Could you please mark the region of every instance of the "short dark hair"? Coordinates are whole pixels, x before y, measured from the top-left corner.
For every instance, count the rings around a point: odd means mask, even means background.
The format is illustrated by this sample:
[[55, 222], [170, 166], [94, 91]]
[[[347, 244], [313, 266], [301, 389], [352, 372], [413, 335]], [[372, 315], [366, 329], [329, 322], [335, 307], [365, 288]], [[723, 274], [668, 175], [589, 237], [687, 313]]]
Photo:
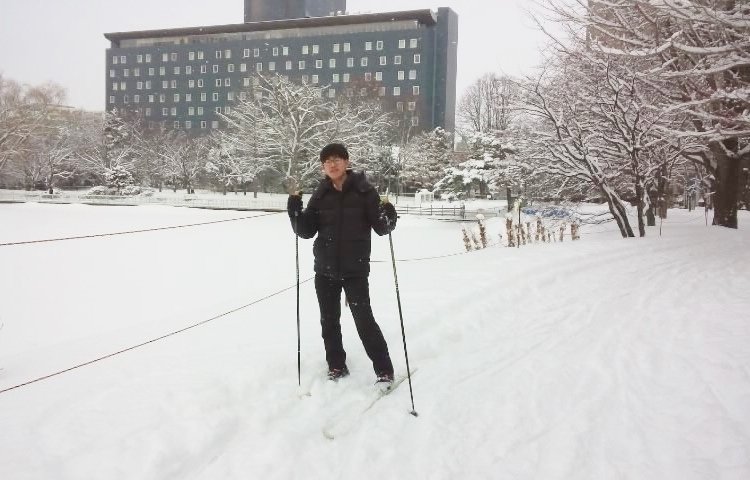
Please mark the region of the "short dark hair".
[[346, 148], [343, 144], [339, 143], [332, 143], [327, 145], [321, 150], [320, 155], [320, 163], [325, 162], [326, 159], [336, 156], [345, 160], [349, 160], [349, 156], [348, 152]]

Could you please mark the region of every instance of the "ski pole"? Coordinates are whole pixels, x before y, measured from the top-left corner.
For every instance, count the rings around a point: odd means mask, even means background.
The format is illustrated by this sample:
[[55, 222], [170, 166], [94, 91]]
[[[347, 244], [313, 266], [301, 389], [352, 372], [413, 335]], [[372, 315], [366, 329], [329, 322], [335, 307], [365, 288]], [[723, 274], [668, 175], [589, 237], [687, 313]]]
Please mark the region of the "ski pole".
[[395, 285], [396, 294], [399, 314], [401, 329], [407, 371], [407, 375], [409, 386], [412, 410], [411, 410], [410, 414], [416, 417], [419, 415], [415, 410], [410, 368], [407, 348], [404, 324], [401, 305], [397, 274], [395, 257], [392, 236], [389, 231], [389, 239]]
[[295, 232], [295, 249], [296, 271], [296, 315], [297, 337], [297, 356], [298, 378], [298, 386], [301, 386], [301, 357], [300, 312], [300, 292], [299, 259], [299, 237], [297, 233], [299, 230], [299, 212], [295, 212], [295, 221], [296, 225]]

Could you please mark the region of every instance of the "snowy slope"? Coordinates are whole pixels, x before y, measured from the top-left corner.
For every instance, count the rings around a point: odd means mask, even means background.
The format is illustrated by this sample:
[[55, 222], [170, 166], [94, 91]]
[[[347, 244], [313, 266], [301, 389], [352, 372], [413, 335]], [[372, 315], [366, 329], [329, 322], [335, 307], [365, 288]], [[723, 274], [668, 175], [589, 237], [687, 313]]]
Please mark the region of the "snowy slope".
[[[312, 283], [302, 283], [302, 389], [297, 387], [295, 298], [293, 289], [201, 326], [59, 376], [0, 394], [0, 479], [334, 478], [491, 479], [750, 479], [750, 287], [749, 232], [706, 227], [702, 212], [671, 211], [662, 237], [651, 227], [645, 239], [621, 240], [613, 224], [588, 227], [579, 243], [536, 244], [516, 249], [494, 247], [479, 252], [427, 260], [414, 259], [462, 252], [460, 224], [404, 216], [393, 238], [398, 265], [410, 361], [418, 370], [412, 379], [418, 419], [411, 416], [408, 383], [361, 414], [372, 397], [373, 373], [346, 312], [342, 322], [352, 375], [337, 384], [324, 381], [325, 365]], [[294, 284], [294, 240], [284, 214], [262, 218], [158, 232], [0, 248], [0, 390], [117, 351], [245, 305]], [[103, 207], [25, 204], [0, 206], [0, 243], [244, 217], [248, 212], [219, 212], [163, 207]], [[398, 372], [405, 370], [387, 237], [374, 239], [371, 284], [374, 312], [387, 338]], [[311, 241], [300, 241], [302, 280], [311, 277]], [[504, 226], [491, 219], [489, 230], [494, 239]], [[326, 439], [322, 430], [334, 428], [335, 440]]]

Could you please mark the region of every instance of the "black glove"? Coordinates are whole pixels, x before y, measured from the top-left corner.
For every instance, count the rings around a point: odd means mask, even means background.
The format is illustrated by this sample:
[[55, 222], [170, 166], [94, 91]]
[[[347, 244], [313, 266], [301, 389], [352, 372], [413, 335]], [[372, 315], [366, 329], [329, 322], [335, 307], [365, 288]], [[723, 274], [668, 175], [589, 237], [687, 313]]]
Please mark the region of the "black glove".
[[397, 220], [397, 213], [394, 205], [389, 202], [387, 202], [380, 205], [391, 229], [395, 228]]
[[290, 217], [297, 216], [301, 214], [303, 208], [303, 204], [302, 199], [300, 195], [290, 195], [288, 198], [287, 207], [288, 213]]

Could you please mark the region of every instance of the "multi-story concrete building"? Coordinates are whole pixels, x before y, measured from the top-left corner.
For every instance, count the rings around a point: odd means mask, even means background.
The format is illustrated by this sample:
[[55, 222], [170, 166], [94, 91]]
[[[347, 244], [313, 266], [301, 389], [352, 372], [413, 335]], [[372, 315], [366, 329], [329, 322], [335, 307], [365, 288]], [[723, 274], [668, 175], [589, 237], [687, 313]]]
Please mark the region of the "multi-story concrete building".
[[[161, 124], [195, 133], [223, 126], [219, 113], [227, 114], [235, 103], [251, 95], [256, 75], [278, 74], [294, 81], [305, 82], [325, 88], [324, 95], [332, 99], [342, 96], [373, 96], [380, 99], [386, 110], [397, 112], [403, 123], [417, 131], [439, 127], [454, 129], [458, 17], [450, 8], [352, 15], [327, 15], [346, 5], [344, 0], [293, 0], [281, 1], [246, 0], [246, 23], [238, 24], [104, 34], [111, 44], [106, 53], [106, 108], [135, 112], [151, 125]], [[306, 18], [277, 19], [280, 15], [311, 15]]]

